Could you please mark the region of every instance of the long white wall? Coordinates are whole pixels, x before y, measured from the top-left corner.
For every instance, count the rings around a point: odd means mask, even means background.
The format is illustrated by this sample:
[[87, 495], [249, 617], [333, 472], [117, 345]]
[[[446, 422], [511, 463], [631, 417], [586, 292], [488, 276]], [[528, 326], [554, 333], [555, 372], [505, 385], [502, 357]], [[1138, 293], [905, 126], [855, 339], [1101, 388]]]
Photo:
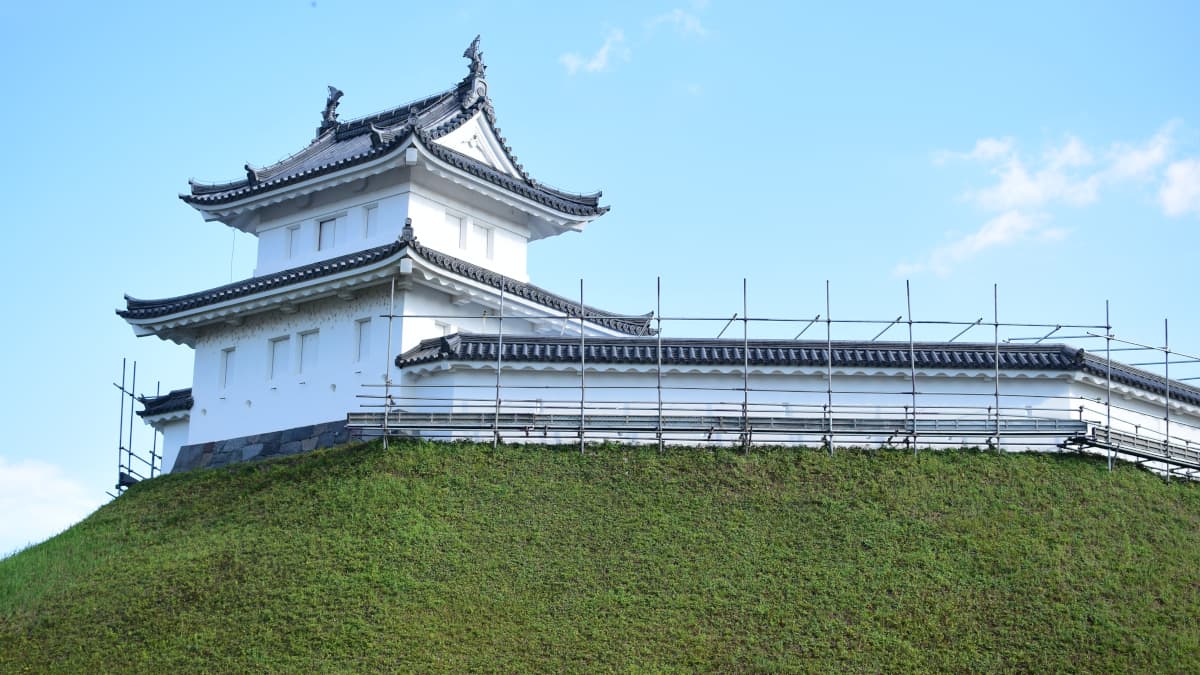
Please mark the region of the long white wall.
[[1076, 397], [1075, 407], [1084, 419], [1102, 426], [1111, 423], [1112, 429], [1156, 440], [1166, 440], [1169, 436], [1172, 443], [1200, 445], [1200, 408], [1175, 400], [1171, 401], [1169, 422], [1164, 396], [1116, 384], [1110, 396], [1104, 382], [1097, 377], [1083, 378], [1073, 384], [1073, 391]]
[[[575, 413], [580, 409], [580, 373], [577, 364], [506, 363], [500, 377], [502, 412]], [[493, 411], [496, 397], [495, 367], [477, 363], [444, 366], [440, 369], [413, 369], [403, 382], [411, 386], [405, 397], [427, 396], [430, 400], [416, 403], [413, 410]], [[671, 415], [740, 414], [743, 403], [743, 376], [739, 368], [665, 369], [661, 380], [664, 414]], [[798, 369], [782, 369], [767, 371], [751, 370], [747, 399], [750, 416], [822, 417], [828, 402], [825, 373]], [[916, 402], [919, 420], [952, 420], [983, 421], [994, 418], [994, 384], [990, 376], [955, 373], [918, 372]], [[891, 373], [834, 373], [833, 413], [840, 418], [906, 417], [914, 399], [907, 371]], [[586, 373], [586, 409], [589, 414], [657, 414], [658, 377], [652, 368], [589, 364]], [[1074, 419], [1070, 375], [1046, 372], [1012, 377], [1002, 375], [1001, 405], [1003, 418]], [[984, 441], [978, 436], [946, 437], [940, 441], [976, 445]], [[880, 443], [882, 438], [846, 437], [844, 443]], [[1022, 449], [1033, 444], [1014, 438], [1013, 449]]]

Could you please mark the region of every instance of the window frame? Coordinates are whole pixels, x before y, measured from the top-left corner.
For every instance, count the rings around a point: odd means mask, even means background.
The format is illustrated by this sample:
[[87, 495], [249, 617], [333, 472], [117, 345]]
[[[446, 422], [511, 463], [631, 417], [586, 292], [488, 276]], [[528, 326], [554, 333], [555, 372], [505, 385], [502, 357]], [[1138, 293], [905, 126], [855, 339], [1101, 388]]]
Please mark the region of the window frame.
[[[291, 365], [291, 334], [269, 338], [268, 345], [267, 381], [272, 382], [278, 382], [294, 371]], [[281, 355], [280, 349], [281, 345], [286, 352]]]
[[[298, 351], [296, 363], [296, 373], [301, 376], [314, 374], [319, 366], [320, 340], [319, 329], [313, 329], [297, 333], [297, 347]], [[308, 353], [312, 353], [311, 362], [307, 360]], [[309, 366], [306, 370], [306, 362]]]

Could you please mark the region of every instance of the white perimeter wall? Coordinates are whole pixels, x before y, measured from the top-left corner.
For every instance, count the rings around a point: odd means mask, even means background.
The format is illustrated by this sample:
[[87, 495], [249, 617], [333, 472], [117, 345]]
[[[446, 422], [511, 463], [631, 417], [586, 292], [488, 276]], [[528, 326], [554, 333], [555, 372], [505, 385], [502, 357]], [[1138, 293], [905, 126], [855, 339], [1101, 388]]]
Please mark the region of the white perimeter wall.
[[[580, 368], [563, 364], [507, 363], [501, 376], [502, 411], [575, 414], [580, 406]], [[662, 380], [665, 415], [740, 414], [743, 401], [743, 376], [739, 368], [699, 368], [688, 370], [664, 370]], [[447, 365], [441, 370], [407, 373], [404, 383], [413, 387], [404, 396], [427, 396], [430, 400], [410, 406], [412, 410], [494, 411], [496, 370], [483, 364]], [[748, 400], [750, 415], [822, 417], [828, 399], [825, 373], [812, 370], [751, 371]], [[995, 403], [993, 379], [988, 375], [917, 373], [919, 419], [987, 420]], [[891, 373], [834, 373], [834, 414], [842, 418], [904, 417], [914, 398], [907, 371]], [[653, 368], [617, 368], [589, 365], [586, 375], [586, 404], [589, 415], [603, 412], [657, 414], [658, 380]], [[1056, 373], [1031, 374], [1001, 378], [1003, 417], [1073, 419], [1070, 374]], [[966, 445], [979, 445], [985, 441], [976, 435], [949, 440]], [[879, 443], [886, 439], [846, 437], [839, 443]], [[1020, 442], [1013, 449], [1028, 447]]]
[[[247, 319], [242, 326], [217, 326], [197, 342], [193, 406], [185, 443], [212, 441], [342, 419], [348, 412], [366, 409], [360, 393], [383, 394], [383, 389], [362, 386], [381, 384], [390, 369], [397, 405], [410, 410], [494, 411], [496, 377], [493, 365], [437, 363], [401, 371], [393, 367], [394, 356], [415, 347], [421, 340], [455, 332], [496, 333], [498, 320], [476, 304], [451, 305], [447, 293], [423, 286], [397, 292], [395, 312], [406, 317], [393, 322], [390, 351], [388, 346], [388, 286], [380, 286], [349, 301], [333, 298], [302, 305], [296, 314], [269, 313]], [[1070, 372], [1001, 373], [1002, 416], [1079, 420], [1102, 424], [1105, 417], [1105, 384]], [[503, 410], [517, 412], [578, 411], [580, 378], [578, 365], [506, 362], [501, 377]], [[741, 414], [743, 375], [738, 367], [663, 370], [663, 406], [668, 414]], [[990, 373], [917, 371], [917, 419], [989, 419], [996, 387]], [[821, 417], [827, 401], [825, 372], [820, 369], [779, 369], [751, 371], [749, 400], [751, 415]], [[835, 416], [864, 418], [903, 415], [914, 400], [907, 370], [835, 372], [833, 378]], [[653, 367], [589, 364], [586, 377], [588, 410], [652, 414], [657, 410], [658, 380]], [[1114, 428], [1149, 435], [1166, 430], [1161, 398], [1124, 387], [1114, 389]], [[1177, 404], [1172, 410], [1172, 439], [1200, 443], [1200, 409]], [[271, 376], [272, 340], [288, 338], [288, 359], [281, 372]], [[306, 362], [301, 352], [301, 335], [317, 330], [317, 357]], [[504, 323], [505, 334], [529, 334], [537, 327], [529, 321], [507, 317]], [[184, 438], [178, 423], [164, 443], [176, 453]], [[983, 442], [979, 436], [942, 439], [972, 446]], [[1009, 450], [1034, 446], [1019, 439], [1005, 439]], [[225, 383], [221, 379], [229, 349], [234, 360]], [[842, 443], [876, 443], [886, 440], [848, 437]], [[359, 331], [365, 320], [367, 336], [360, 346]]]
[[[1002, 414], [1005, 419], [1025, 418], [1081, 420], [1096, 424], [1104, 422], [1104, 385], [1078, 378], [1074, 373], [1001, 373], [1000, 385]], [[502, 411], [576, 414], [580, 406], [579, 366], [507, 363], [501, 376]], [[405, 384], [416, 385], [403, 396], [427, 396], [430, 400], [409, 406], [413, 410], [494, 411], [496, 391], [495, 368], [477, 364], [444, 365], [442, 370], [406, 373]], [[916, 402], [919, 420], [942, 419], [987, 420], [995, 403], [995, 384], [990, 374], [918, 372]], [[741, 414], [743, 377], [738, 368], [682, 371], [665, 370], [662, 378], [664, 414]], [[825, 373], [795, 369], [750, 373], [749, 414], [753, 415], [821, 417], [827, 401]], [[907, 371], [890, 374], [834, 373], [834, 414], [842, 418], [900, 417], [906, 414], [905, 406], [912, 406], [912, 388]], [[653, 369], [588, 367], [586, 375], [586, 404], [589, 415], [603, 412], [657, 414], [657, 378]], [[1125, 397], [1114, 395], [1113, 428], [1161, 439], [1165, 425], [1161, 398], [1132, 395]], [[1172, 408], [1172, 442], [1200, 444], [1200, 409], [1181, 405]], [[1046, 449], [1045, 440], [1006, 438], [1004, 445], [1009, 450]], [[978, 436], [948, 437], [938, 441], [978, 446], [986, 441]], [[845, 444], [883, 442], [880, 438], [846, 437], [837, 440]], [[558, 439], [569, 442], [573, 436]]]
[[[1077, 410], [1081, 407], [1084, 420], [1101, 425], [1107, 424], [1110, 417], [1112, 429], [1157, 440], [1165, 440], [1169, 433], [1172, 443], [1185, 444], [1200, 444], [1200, 411], [1197, 407], [1172, 400], [1170, 414], [1171, 421], [1168, 429], [1165, 397], [1121, 385], [1114, 385], [1110, 400], [1105, 381], [1092, 377], [1086, 377], [1074, 382], [1072, 388], [1077, 398], [1074, 404]], [[1106, 403], [1111, 400], [1111, 406]]]

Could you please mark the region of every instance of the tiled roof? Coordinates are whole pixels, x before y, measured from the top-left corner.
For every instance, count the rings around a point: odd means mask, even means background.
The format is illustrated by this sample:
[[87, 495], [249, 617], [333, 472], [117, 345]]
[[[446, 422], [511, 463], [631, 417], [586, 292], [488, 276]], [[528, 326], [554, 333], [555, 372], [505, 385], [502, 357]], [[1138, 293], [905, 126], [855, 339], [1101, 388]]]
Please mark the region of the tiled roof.
[[[1005, 371], [1026, 370], [1081, 371], [1104, 378], [1109, 364], [1105, 359], [1066, 345], [999, 345], [1000, 369]], [[497, 335], [458, 334], [426, 340], [394, 360], [402, 368], [435, 361], [496, 362], [499, 349]], [[743, 366], [743, 340], [663, 338], [662, 343], [662, 364], [672, 366]], [[995, 344], [937, 343], [915, 343], [913, 351], [916, 368], [991, 371], [995, 368]], [[825, 341], [750, 340], [748, 344], [751, 367], [825, 367], [830, 362]], [[909, 343], [834, 341], [831, 346], [834, 368], [909, 368]], [[576, 363], [580, 362], [580, 342], [576, 338], [504, 336], [501, 360], [516, 362]], [[584, 343], [585, 361], [590, 364], [629, 364], [652, 365], [658, 364], [658, 340], [651, 338], [587, 338]], [[1112, 361], [1113, 380], [1162, 395], [1167, 385], [1163, 378], [1127, 365]], [[1172, 400], [1200, 405], [1200, 389], [1175, 381], [1170, 382]]]
[[193, 405], [193, 400], [191, 388], [173, 390], [166, 394], [157, 396], [147, 396], [139, 397], [139, 401], [143, 404], [143, 409], [136, 414], [143, 417], [190, 410]]
[[[519, 281], [485, 268], [423, 246], [413, 242], [413, 250], [418, 256], [436, 266], [456, 274], [504, 291], [507, 295], [519, 297], [563, 313], [568, 317], [579, 318], [582, 306], [577, 302], [558, 295], [534, 285]], [[652, 313], [630, 317], [583, 305], [586, 321], [628, 334], [641, 336], [652, 335], [654, 331], [650, 326]]]
[[[1161, 376], [1130, 366], [1113, 361], [1111, 365], [1112, 381], [1143, 389], [1159, 395], [1166, 395], [1168, 388], [1172, 401], [1176, 400], [1200, 406], [1200, 389], [1179, 381], [1167, 379]], [[1109, 361], [1092, 353], [1086, 353], [1081, 370], [1097, 377], [1104, 378], [1108, 375]]]
[[[517, 280], [424, 246], [414, 239], [402, 238], [394, 242], [355, 253], [198, 292], [166, 299], [144, 300], [126, 296], [127, 309], [117, 311], [118, 315], [128, 320], [150, 319], [210, 305], [363, 267], [397, 256], [404, 250], [436, 267], [505, 292], [509, 295], [529, 300], [570, 317], [580, 317], [581, 304], [534, 285]], [[652, 335], [650, 314], [636, 317], [629, 317], [584, 305], [588, 322], [632, 335]]]
[[303, 282], [362, 267], [385, 259], [395, 254], [404, 247], [404, 242], [398, 240], [389, 244], [274, 273], [248, 279], [193, 293], [169, 298], [145, 300], [126, 296], [126, 310], [117, 310], [118, 315], [126, 319], [146, 319], [164, 316]]
[[[192, 205], [219, 205], [384, 157], [406, 146], [408, 139], [414, 139], [438, 159], [499, 187], [566, 214], [580, 216], [598, 216], [609, 210], [599, 205], [600, 194], [571, 194], [541, 184], [526, 173], [495, 125], [495, 117], [484, 78], [484, 67], [477, 39], [464, 55], [471, 60], [470, 72], [458, 85], [445, 91], [389, 110], [346, 122], [323, 123], [316, 138], [306, 148], [275, 164], [260, 168], [245, 166], [247, 178], [228, 182], [207, 184], [189, 180], [190, 192], [179, 197]], [[433, 142], [450, 133], [481, 112], [501, 143], [507, 157], [519, 174], [515, 177], [496, 170], [472, 158]], [[335, 119], [336, 99], [331, 98], [327, 115]]]

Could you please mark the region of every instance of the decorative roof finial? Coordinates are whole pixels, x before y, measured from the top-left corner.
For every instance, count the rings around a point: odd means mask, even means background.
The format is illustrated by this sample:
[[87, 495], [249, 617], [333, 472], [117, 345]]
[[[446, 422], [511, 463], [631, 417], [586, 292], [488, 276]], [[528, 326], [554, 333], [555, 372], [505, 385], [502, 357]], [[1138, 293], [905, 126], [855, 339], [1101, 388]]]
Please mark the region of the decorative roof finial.
[[482, 54], [479, 50], [480, 35], [477, 35], [463, 53], [463, 57], [469, 59], [472, 63], [471, 67], [472, 73], [479, 71], [480, 75], [485, 67], [482, 60]]
[[400, 238], [401, 241], [412, 241], [415, 239], [413, 230], [411, 217], [406, 217]]
[[317, 131], [318, 137], [328, 130], [337, 127], [337, 114], [336, 110], [344, 93], [339, 89], [331, 85], [328, 85], [329, 94], [322, 115], [322, 122]]
[[469, 73], [459, 85], [461, 107], [466, 110], [482, 99], [489, 108], [491, 106], [487, 101], [487, 85], [484, 78], [486, 67], [483, 61], [483, 55], [479, 48], [480, 36], [477, 35], [464, 52], [463, 57], [470, 60]]

